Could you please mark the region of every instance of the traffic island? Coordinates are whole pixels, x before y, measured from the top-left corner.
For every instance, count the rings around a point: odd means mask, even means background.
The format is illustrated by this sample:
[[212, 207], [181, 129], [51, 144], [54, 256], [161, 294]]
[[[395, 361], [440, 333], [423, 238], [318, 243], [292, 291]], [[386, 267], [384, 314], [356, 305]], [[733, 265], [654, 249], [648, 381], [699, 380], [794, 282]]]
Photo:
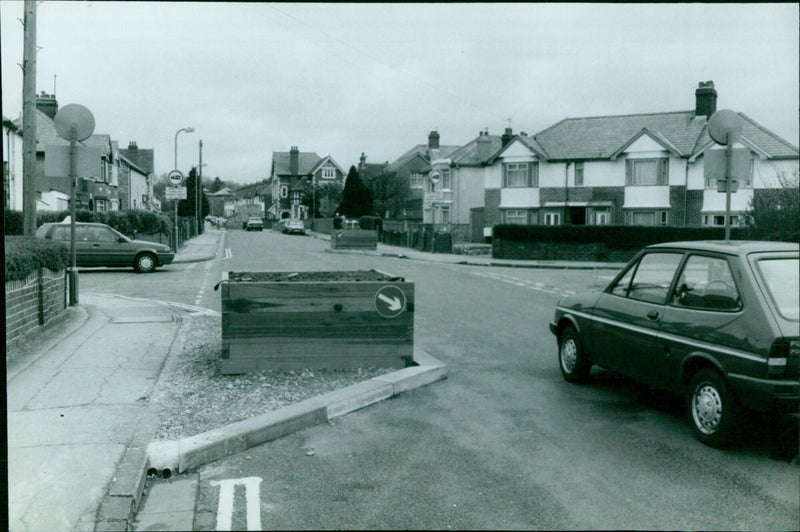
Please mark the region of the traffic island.
[[357, 271], [267, 272], [228, 272], [220, 284], [222, 303], [222, 342], [221, 373], [235, 374], [269, 370], [336, 369], [367, 367], [404, 368], [413, 364], [414, 283], [397, 276], [375, 270]]

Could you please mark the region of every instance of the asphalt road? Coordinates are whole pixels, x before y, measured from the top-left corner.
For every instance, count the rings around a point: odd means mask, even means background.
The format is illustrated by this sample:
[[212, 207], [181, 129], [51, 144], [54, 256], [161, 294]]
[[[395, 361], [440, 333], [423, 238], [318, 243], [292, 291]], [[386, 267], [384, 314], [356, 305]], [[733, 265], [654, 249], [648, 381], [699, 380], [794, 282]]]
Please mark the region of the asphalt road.
[[797, 418], [781, 418], [779, 430], [765, 420], [754, 420], [748, 434], [731, 450], [714, 450], [696, 442], [684, 420], [682, 400], [650, 391], [608, 371], [596, 370], [589, 385], [571, 385], [562, 380], [557, 366], [555, 341], [547, 325], [559, 296], [605, 284], [610, 273], [468, 267], [381, 257], [324, 253], [328, 242], [306, 237], [232, 231], [225, 236], [230, 258], [212, 262], [171, 266], [147, 276], [114, 272], [81, 275], [81, 289], [163, 299], [219, 310], [218, 294], [210, 290], [222, 271], [274, 271], [380, 269], [415, 281], [415, 344], [448, 365], [448, 379], [337, 419], [335, 423], [314, 427], [208, 465], [194, 475], [199, 479], [194, 529], [216, 530], [223, 482], [258, 477], [257, 494], [249, 504], [242, 484], [233, 490], [231, 524], [233, 530], [246, 530], [248, 507], [263, 529], [724, 529], [729, 530], [800, 529], [800, 467], [788, 462], [797, 450]]

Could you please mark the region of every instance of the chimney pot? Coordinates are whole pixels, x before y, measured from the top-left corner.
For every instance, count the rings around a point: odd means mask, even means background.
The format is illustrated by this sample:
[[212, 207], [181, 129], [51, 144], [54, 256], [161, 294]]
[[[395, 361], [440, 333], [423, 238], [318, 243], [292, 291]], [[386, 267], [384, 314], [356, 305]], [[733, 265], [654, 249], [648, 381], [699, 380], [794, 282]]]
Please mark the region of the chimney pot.
[[508, 127], [506, 129], [505, 127], [505, 132], [502, 136], [501, 138], [502, 146], [506, 146], [511, 140], [513, 137], [512, 128]]

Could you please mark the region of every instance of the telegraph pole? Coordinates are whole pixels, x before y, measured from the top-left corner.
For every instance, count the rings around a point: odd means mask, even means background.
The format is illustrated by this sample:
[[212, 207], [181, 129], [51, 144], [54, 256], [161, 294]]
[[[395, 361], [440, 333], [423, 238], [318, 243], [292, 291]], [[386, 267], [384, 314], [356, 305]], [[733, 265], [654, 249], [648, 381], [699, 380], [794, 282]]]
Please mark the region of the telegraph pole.
[[23, 235], [31, 237], [35, 236], [36, 226], [36, 138], [37, 134], [36, 117], [36, 23], [37, 0], [25, 0], [24, 9], [24, 22], [23, 81]]
[[195, 200], [196, 210], [196, 215], [197, 233], [198, 235], [202, 233], [204, 229], [202, 213], [202, 169], [203, 165], [202, 158], [202, 153], [203, 143], [201, 139], [199, 142], [199, 160], [198, 171], [195, 185], [196, 187], [196, 196]]

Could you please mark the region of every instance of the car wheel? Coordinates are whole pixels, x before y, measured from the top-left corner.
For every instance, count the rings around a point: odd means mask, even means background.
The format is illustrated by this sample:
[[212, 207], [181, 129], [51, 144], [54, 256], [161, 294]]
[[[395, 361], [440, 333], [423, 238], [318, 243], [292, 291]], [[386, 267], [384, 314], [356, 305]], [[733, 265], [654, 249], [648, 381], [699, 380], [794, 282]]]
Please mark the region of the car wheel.
[[700, 370], [691, 381], [687, 400], [688, 406], [688, 417], [695, 435], [702, 443], [714, 447], [721, 447], [728, 443], [734, 427], [734, 422], [739, 409], [735, 399], [730, 392], [726, 383], [718, 372], [711, 370]]
[[587, 361], [582, 350], [580, 338], [574, 327], [568, 326], [559, 334], [558, 351], [559, 366], [565, 380], [569, 382], [584, 382], [588, 378], [591, 368], [591, 363]]
[[156, 258], [152, 254], [148, 253], [143, 253], [136, 258], [135, 263], [135, 268], [137, 272], [142, 273], [148, 273], [153, 272], [156, 268]]

